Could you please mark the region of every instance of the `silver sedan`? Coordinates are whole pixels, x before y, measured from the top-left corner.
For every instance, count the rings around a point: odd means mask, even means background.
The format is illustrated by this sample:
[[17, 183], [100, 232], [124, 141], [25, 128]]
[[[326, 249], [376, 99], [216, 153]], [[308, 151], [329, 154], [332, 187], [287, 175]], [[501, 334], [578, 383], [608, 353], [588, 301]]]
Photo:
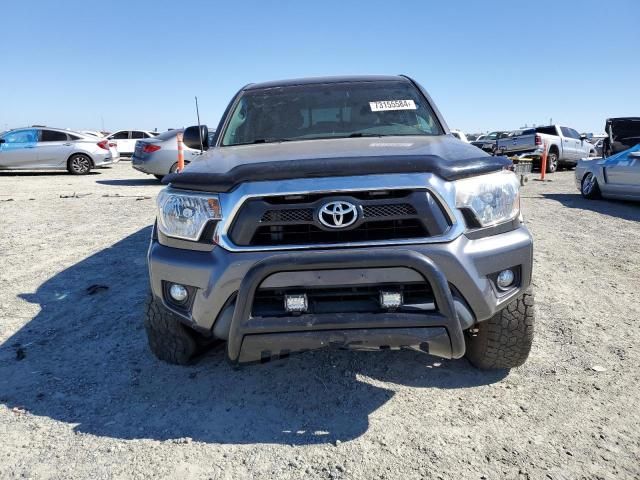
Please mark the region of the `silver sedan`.
[[575, 172], [576, 185], [584, 198], [593, 199], [602, 197], [629, 200], [640, 200], [640, 144], [629, 149], [609, 157], [598, 159], [583, 159], [578, 162]]
[[[161, 180], [165, 175], [176, 172], [177, 167], [178, 153], [176, 136], [183, 129], [177, 129], [165, 132], [155, 137], [137, 141], [134, 153], [131, 159], [133, 168], [144, 173], [151, 174]], [[197, 159], [201, 154], [200, 150], [193, 149], [183, 146], [185, 165]]]
[[45, 127], [29, 127], [6, 131], [0, 135], [0, 170], [50, 170], [65, 169], [72, 174], [81, 175], [89, 173], [92, 168], [105, 166], [118, 162], [120, 158], [115, 145], [106, 140], [77, 132]]

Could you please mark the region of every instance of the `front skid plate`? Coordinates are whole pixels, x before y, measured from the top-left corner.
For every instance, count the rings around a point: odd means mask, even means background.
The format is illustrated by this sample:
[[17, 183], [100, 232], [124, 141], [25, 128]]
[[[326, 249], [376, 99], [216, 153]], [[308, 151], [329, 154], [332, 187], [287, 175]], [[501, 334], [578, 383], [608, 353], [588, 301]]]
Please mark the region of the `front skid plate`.
[[357, 350], [409, 349], [421, 351], [445, 358], [451, 358], [451, 344], [446, 328], [388, 328], [308, 331], [246, 335], [243, 340], [239, 358], [240, 364], [263, 362], [286, 357], [293, 353], [297, 353], [330, 347]]

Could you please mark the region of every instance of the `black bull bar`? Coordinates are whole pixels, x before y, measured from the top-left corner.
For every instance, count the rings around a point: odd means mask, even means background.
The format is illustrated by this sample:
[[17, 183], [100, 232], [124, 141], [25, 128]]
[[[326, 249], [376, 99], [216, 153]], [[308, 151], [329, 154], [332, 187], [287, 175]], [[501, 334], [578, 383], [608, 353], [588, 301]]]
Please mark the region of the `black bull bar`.
[[[454, 306], [453, 297], [446, 278], [430, 258], [411, 250], [394, 250], [369, 249], [364, 251], [349, 250], [314, 252], [298, 252], [276, 255], [257, 262], [247, 273], [240, 285], [229, 330], [227, 353], [229, 361], [234, 364], [262, 362], [287, 356], [292, 353], [322, 348], [327, 346], [356, 349], [412, 348], [445, 358], [461, 358], [465, 352], [464, 334]], [[282, 272], [369, 268], [383, 268], [388, 267], [407, 267], [421, 274], [431, 286], [437, 309], [433, 311], [369, 313], [308, 314], [286, 317], [252, 317], [252, 308], [256, 292], [264, 280], [272, 274]]]

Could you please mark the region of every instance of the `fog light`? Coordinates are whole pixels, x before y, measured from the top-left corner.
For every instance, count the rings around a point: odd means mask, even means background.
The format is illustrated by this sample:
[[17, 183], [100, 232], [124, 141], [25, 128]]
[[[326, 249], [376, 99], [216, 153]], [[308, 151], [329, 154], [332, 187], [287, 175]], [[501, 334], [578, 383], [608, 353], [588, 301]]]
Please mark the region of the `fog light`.
[[403, 301], [403, 297], [401, 292], [381, 291], [380, 294], [380, 303], [383, 308], [392, 309], [397, 308], [401, 306]]
[[509, 287], [513, 285], [515, 279], [515, 275], [513, 271], [509, 269], [507, 269], [500, 272], [497, 277], [496, 281], [497, 285], [500, 289], [505, 290], [509, 288]]
[[169, 294], [174, 301], [178, 303], [182, 303], [186, 301], [188, 297], [188, 292], [186, 288], [182, 285], [178, 284], [172, 284], [169, 290]]
[[285, 295], [285, 308], [287, 312], [296, 313], [301, 313], [307, 311], [308, 307], [308, 302], [306, 294], [293, 294], [289, 295]]

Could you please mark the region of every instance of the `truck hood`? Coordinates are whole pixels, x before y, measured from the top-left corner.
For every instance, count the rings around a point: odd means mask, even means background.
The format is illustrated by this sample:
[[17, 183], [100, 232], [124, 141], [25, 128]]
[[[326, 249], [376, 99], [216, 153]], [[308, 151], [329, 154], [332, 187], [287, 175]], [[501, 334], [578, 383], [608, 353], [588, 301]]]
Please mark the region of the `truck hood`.
[[511, 163], [507, 158], [489, 156], [473, 146], [448, 135], [436, 136], [402, 136], [309, 140], [224, 147], [217, 147], [210, 150], [197, 162], [192, 163], [180, 174], [168, 175], [164, 181], [175, 187], [225, 192], [246, 181], [277, 180], [301, 178], [420, 172], [436, 174], [447, 180], [451, 180], [502, 169]]

